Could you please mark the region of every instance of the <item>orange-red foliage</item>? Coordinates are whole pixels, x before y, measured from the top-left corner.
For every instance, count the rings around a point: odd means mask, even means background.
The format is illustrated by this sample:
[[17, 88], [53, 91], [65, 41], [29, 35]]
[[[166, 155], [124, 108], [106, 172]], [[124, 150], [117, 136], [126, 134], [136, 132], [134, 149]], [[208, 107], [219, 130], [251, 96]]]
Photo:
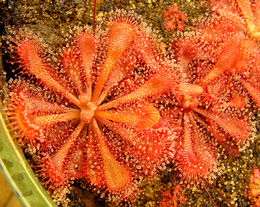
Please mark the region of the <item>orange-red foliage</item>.
[[[162, 170], [168, 162], [174, 162], [182, 177], [189, 183], [210, 175], [216, 168], [219, 161], [218, 149], [214, 145], [221, 145], [229, 155], [239, 156], [239, 147], [250, 137], [251, 123], [250, 106], [260, 105], [260, 98], [258, 13], [259, 1], [253, 7], [249, 0], [232, 2], [220, 0], [211, 2], [216, 16], [211, 22], [196, 27], [196, 35], [185, 32], [185, 37], [172, 43], [173, 53], [168, 60], [161, 44], [144, 29], [140, 19], [133, 14], [127, 14], [123, 11], [115, 12], [108, 23], [108, 28], [99, 30], [95, 36], [88, 29], [76, 35], [62, 51], [58, 60], [58, 69], [51, 65], [47, 59], [41, 44], [31, 37], [24, 36], [11, 39], [16, 57], [15, 61], [22, 69], [21, 75], [30, 77], [29, 81], [17, 80], [10, 86], [8, 112], [12, 126], [18, 129], [21, 135], [20, 142], [27, 143], [38, 147], [36, 154], [39, 158], [40, 174], [43, 182], [50, 188], [61, 188], [71, 184], [76, 179], [85, 180], [98, 191], [104, 192], [116, 199], [123, 200], [130, 200], [137, 190], [137, 185], [143, 177], [150, 178], [156, 174], [159, 166]], [[177, 7], [172, 7], [163, 15], [170, 27], [183, 31], [186, 16], [179, 11]], [[169, 193], [165, 195], [174, 205], [184, 202], [184, 195], [177, 193], [182, 189], [176, 186], [170, 200]]]

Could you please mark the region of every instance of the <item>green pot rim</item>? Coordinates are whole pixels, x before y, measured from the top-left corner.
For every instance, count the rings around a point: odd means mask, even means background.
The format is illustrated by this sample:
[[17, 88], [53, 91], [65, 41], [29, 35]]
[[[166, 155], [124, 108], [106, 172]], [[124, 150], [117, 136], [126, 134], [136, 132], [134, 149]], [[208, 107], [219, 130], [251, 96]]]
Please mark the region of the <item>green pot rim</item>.
[[7, 181], [11, 187], [13, 191], [23, 206], [33, 206], [42, 207], [57, 206], [47, 194], [46, 190], [42, 186], [36, 177], [35, 173], [33, 172], [24, 155], [21, 149], [16, 142], [16, 140], [12, 138], [6, 125], [4, 119], [6, 117], [3, 111], [3, 106], [0, 102], [0, 168]]

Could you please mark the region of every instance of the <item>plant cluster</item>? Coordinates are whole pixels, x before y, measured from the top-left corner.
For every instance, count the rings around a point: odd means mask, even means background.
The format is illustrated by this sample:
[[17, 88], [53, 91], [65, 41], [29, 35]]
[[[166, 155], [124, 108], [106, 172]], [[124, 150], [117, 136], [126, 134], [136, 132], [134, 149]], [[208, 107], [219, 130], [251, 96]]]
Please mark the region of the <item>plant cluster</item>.
[[[169, 163], [175, 163], [184, 181], [190, 184], [209, 177], [213, 171], [218, 171], [219, 156], [221, 149], [231, 156], [239, 156], [239, 147], [249, 140], [254, 130], [253, 121], [254, 109], [260, 107], [259, 64], [259, 20], [260, 3], [247, 0], [226, 1], [220, 0], [210, 2], [214, 12], [211, 20], [197, 26], [193, 32], [184, 32], [184, 37], [171, 43], [172, 55], [167, 54], [165, 47], [136, 14], [122, 10], [111, 13], [106, 28], [99, 28], [94, 34], [87, 28], [78, 31], [62, 50], [57, 60], [46, 54], [43, 44], [34, 36], [22, 32], [9, 39], [11, 51], [15, 54], [13, 62], [19, 64], [19, 78], [10, 81], [6, 109], [12, 130], [17, 130], [14, 135], [22, 146], [28, 145], [35, 149], [34, 157], [40, 180], [50, 191], [70, 186], [76, 180], [87, 182], [98, 192], [106, 194], [113, 200], [128, 201], [134, 199], [139, 184], [144, 178], [148, 179], [153, 177]], [[176, 188], [172, 194], [180, 200], [169, 199], [174, 205], [185, 200], [183, 195], [177, 192], [181, 187]], [[175, 8], [174, 14], [180, 11]], [[172, 193], [167, 192], [167, 198]], [[183, 15], [181, 21], [186, 20]]]

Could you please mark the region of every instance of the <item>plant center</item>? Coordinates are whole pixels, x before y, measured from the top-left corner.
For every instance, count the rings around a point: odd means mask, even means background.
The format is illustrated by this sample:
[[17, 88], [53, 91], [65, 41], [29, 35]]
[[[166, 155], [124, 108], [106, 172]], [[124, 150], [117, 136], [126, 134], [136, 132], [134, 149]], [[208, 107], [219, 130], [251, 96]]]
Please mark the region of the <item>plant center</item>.
[[80, 118], [81, 116], [81, 121], [85, 123], [89, 123], [90, 121], [93, 117], [95, 113], [95, 111], [97, 108], [97, 103], [95, 102], [91, 102], [88, 95], [85, 93], [84, 93], [79, 96], [79, 97], [81, 112]]

